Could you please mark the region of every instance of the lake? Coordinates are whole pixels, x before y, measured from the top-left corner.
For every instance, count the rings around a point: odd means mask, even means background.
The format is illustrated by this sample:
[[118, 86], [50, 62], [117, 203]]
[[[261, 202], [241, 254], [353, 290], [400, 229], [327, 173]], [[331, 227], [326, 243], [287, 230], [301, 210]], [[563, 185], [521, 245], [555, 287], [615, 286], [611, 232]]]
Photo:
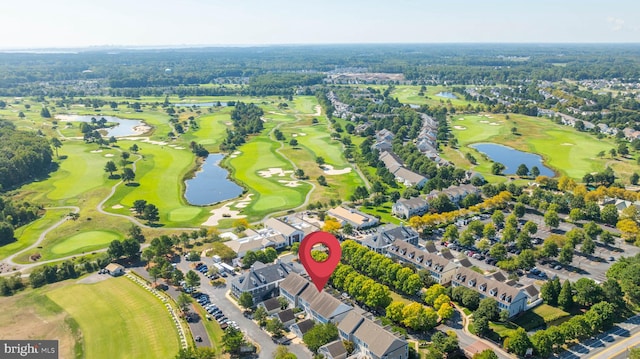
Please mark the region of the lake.
[[125, 119], [113, 116], [93, 115], [56, 115], [55, 118], [63, 122], [84, 122], [91, 123], [92, 117], [99, 121], [102, 117], [109, 123], [113, 123], [117, 124], [113, 127], [102, 129], [99, 129], [107, 132], [106, 136], [102, 137], [120, 137], [140, 135], [149, 130], [150, 128], [146, 123], [141, 120]]
[[216, 106], [225, 107], [227, 106], [227, 102], [202, 102], [198, 103], [179, 103], [173, 104], [174, 106], [179, 107], [212, 107]]
[[220, 167], [219, 164], [223, 157], [223, 154], [210, 154], [205, 160], [198, 172], [196, 172], [194, 177], [185, 181], [186, 186], [185, 197], [188, 202], [193, 205], [208, 205], [235, 198], [243, 193], [243, 188], [228, 179], [228, 171]]
[[450, 92], [440, 92], [436, 94], [436, 96], [451, 99], [457, 99], [458, 97], [454, 94]]
[[533, 166], [537, 166], [540, 171], [540, 175], [551, 177], [555, 176], [554, 172], [548, 167], [544, 166], [542, 157], [536, 154], [524, 152], [502, 145], [490, 143], [480, 143], [469, 146], [487, 155], [493, 161], [501, 163], [507, 167], [503, 172], [505, 174], [515, 174], [517, 169], [521, 164], [525, 164], [530, 170]]

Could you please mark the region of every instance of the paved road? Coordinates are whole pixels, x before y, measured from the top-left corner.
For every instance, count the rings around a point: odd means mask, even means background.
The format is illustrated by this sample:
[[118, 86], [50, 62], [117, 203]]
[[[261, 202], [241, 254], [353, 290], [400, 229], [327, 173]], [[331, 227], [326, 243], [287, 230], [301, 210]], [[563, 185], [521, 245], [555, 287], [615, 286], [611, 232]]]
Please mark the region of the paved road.
[[627, 358], [626, 351], [628, 347], [632, 347], [640, 345], [640, 315], [636, 315], [623, 322], [616, 325], [608, 331], [574, 346], [554, 356], [554, 358], [565, 359], [592, 358], [604, 359], [609, 358]]
[[[229, 282], [233, 277], [226, 278], [228, 283], [225, 287], [212, 287], [209, 283], [209, 279], [201, 275], [201, 282], [200, 291], [209, 295], [212, 303], [218, 306], [229, 320], [235, 321], [243, 332], [253, 341], [258, 343], [261, 348], [258, 358], [272, 358], [272, 353], [276, 350], [276, 346], [269, 335], [255, 324], [252, 320], [245, 318], [240, 310], [235, 303], [230, 300], [226, 295], [230, 288]], [[300, 344], [290, 344], [288, 347], [289, 351], [296, 355], [298, 359], [312, 358], [312, 353], [304, 346]], [[190, 269], [189, 262], [181, 261], [177, 267], [186, 273]]]

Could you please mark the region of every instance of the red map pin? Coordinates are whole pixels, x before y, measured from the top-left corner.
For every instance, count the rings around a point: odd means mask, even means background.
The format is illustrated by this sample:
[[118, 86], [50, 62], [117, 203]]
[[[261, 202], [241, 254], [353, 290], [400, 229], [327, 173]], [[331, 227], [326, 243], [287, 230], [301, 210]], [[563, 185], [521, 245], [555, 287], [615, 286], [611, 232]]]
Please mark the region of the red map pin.
[[[305, 236], [300, 245], [298, 254], [299, 258], [307, 272], [310, 276], [318, 291], [321, 292], [340, 260], [341, 256], [341, 249], [340, 242], [331, 234], [326, 232], [318, 231]], [[318, 262], [312, 258], [311, 253], [312, 247], [317, 244], [322, 244], [328, 248], [329, 252], [328, 259], [322, 262]]]

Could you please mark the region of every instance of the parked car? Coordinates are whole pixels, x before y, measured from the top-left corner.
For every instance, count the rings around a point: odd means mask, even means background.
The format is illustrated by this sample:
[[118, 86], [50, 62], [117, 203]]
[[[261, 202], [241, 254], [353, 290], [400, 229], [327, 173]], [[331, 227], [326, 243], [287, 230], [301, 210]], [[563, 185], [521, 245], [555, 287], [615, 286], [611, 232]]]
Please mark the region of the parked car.
[[608, 257], [608, 261], [615, 261], [615, 258], [613, 256], [609, 256], [611, 257]]
[[561, 270], [562, 268], [562, 266], [560, 265], [555, 265], [553, 269], [557, 270]]

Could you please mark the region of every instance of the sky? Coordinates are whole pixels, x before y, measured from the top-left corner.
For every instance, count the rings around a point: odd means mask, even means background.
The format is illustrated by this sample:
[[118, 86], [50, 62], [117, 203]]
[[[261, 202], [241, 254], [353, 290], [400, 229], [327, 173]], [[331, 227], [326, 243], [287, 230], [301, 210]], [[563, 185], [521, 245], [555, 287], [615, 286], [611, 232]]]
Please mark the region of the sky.
[[75, 0], [5, 0], [0, 6], [0, 49], [49, 48], [69, 48], [95, 46], [153, 46], [302, 44], [375, 43], [563, 43], [640, 42], [640, 1], [636, 0], [428, 0], [332, 0], [315, 1], [295, 0]]

